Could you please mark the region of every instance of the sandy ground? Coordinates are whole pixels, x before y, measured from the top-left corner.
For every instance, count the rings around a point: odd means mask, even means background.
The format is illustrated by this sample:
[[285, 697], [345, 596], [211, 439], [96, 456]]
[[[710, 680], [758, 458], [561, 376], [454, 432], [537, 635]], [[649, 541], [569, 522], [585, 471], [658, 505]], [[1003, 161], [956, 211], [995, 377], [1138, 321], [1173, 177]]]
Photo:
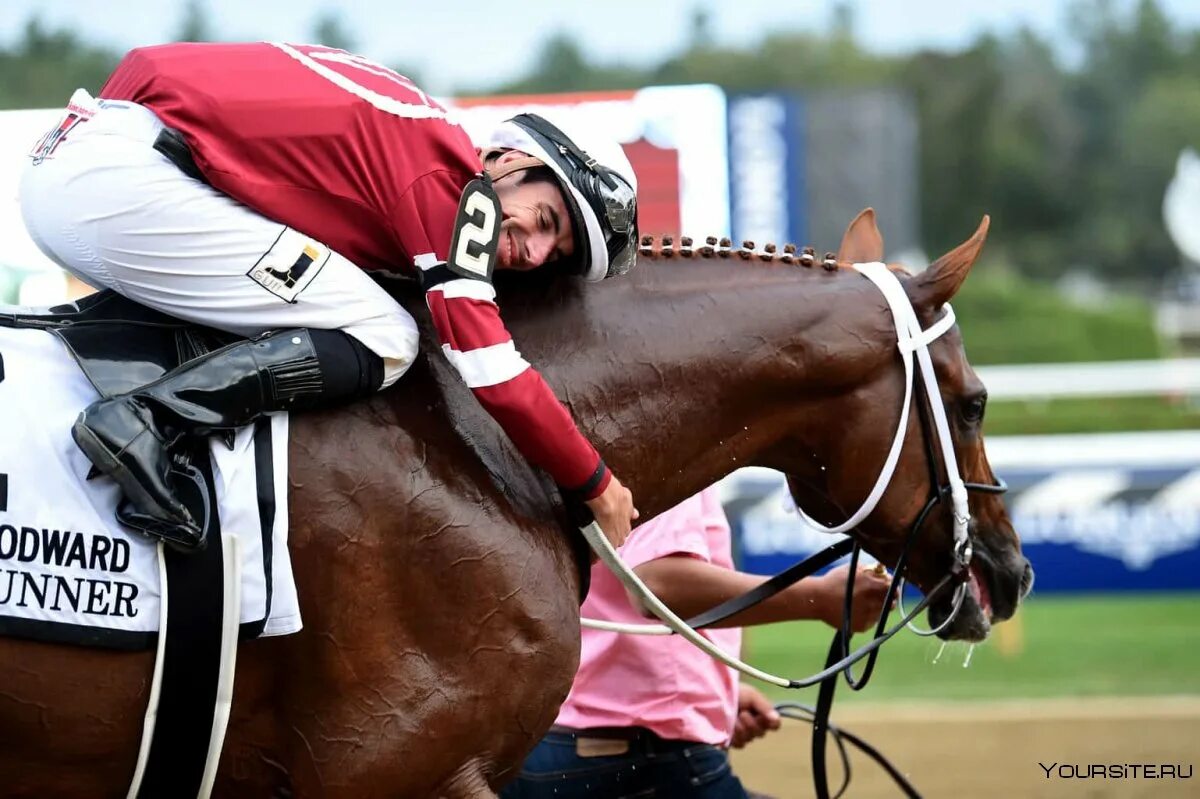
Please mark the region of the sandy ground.
[[[833, 721], [864, 738], [901, 769], [924, 796], [979, 798], [1000, 797], [1200, 797], [1200, 696], [1116, 699], [1032, 700], [1017, 703], [929, 706], [891, 704], [835, 708]], [[812, 796], [810, 754], [811, 727], [785, 720], [783, 729], [734, 754], [733, 766], [749, 789], [784, 799]], [[1193, 769], [1192, 779], [1074, 778], [1048, 777], [1039, 763], [1084, 766], [1088, 764], [1170, 764]], [[888, 776], [862, 754], [852, 753], [854, 776], [846, 797], [892, 797], [900, 795]], [[840, 767], [830, 760], [831, 775], [840, 784]]]

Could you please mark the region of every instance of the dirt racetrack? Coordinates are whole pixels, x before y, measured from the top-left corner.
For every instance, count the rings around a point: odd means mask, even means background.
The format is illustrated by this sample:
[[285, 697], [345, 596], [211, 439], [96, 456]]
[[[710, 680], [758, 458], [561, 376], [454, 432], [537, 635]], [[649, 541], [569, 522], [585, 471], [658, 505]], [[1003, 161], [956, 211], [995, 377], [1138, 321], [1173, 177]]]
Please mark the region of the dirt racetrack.
[[[927, 705], [887, 704], [835, 705], [833, 721], [864, 738], [901, 769], [925, 797], [979, 799], [998, 797], [1086, 797], [1093, 799], [1136, 797], [1200, 797], [1200, 696], [1113, 699], [1107, 698], [1031, 700], [1009, 703]], [[810, 758], [810, 726], [785, 719], [783, 729], [733, 754], [734, 767], [748, 789], [784, 799], [812, 796]], [[1141, 776], [1076, 778], [1061, 775], [1056, 767], [1049, 778], [1038, 762], [1050, 767], [1056, 763], [1086, 775], [1088, 764], [1166, 764], [1194, 772], [1190, 779]], [[847, 798], [901, 796], [887, 775], [862, 754], [852, 752], [853, 779]], [[840, 782], [839, 765], [829, 761], [834, 791]]]

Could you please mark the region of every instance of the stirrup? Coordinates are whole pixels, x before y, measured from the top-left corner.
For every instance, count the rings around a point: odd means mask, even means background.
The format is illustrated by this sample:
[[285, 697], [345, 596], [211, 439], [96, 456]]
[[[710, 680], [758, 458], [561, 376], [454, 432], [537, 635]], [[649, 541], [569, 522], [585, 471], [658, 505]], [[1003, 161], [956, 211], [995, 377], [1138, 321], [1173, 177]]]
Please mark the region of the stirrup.
[[117, 508], [115, 515], [119, 522], [152, 539], [160, 539], [175, 550], [187, 554], [203, 550], [206, 546], [211, 510], [207, 484], [200, 470], [188, 461], [178, 462], [170, 470], [169, 475], [177, 496], [199, 521], [198, 526], [162, 519], [140, 511], [128, 498], [123, 498]]

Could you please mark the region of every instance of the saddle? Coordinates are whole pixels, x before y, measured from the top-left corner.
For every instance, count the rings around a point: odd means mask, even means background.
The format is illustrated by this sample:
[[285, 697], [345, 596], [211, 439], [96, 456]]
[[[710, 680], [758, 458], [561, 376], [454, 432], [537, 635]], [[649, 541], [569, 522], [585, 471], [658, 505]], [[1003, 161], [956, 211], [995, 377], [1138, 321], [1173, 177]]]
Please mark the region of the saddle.
[[0, 313], [0, 326], [46, 330], [61, 340], [97, 391], [104, 397], [125, 393], [148, 383], [186, 362], [237, 339], [231, 334], [180, 320], [134, 302], [109, 289], [85, 297], [74, 303], [55, 306], [38, 313]]
[[[300, 629], [298, 614], [278, 624], [295, 594], [286, 548], [286, 526], [277, 538], [272, 473], [276, 457], [268, 427], [255, 429], [253, 475], [271, 486], [265, 494], [262, 482], [250, 490], [250, 503], [257, 497], [258, 530], [242, 521], [240, 533], [223, 529], [209, 441], [199, 441], [173, 467], [171, 477], [178, 495], [206, 532], [210, 544], [202, 551], [186, 555], [169, 547], [142, 545], [122, 564], [127, 610], [139, 599], [140, 584], [157, 590], [149, 616], [157, 623], [152, 635], [134, 624], [92, 627], [43, 616], [5, 617], [5, 635], [122, 649], [156, 648], [156, 662], [144, 736], [129, 795], [142, 798], [168, 796], [207, 796], [201, 788], [215, 771], [232, 702], [232, 680], [239, 637], [284, 634]], [[184, 363], [236, 339], [228, 334], [179, 320], [140, 305], [108, 290], [73, 303], [31, 313], [0, 306], [0, 328], [37, 329], [56, 336], [96, 391], [105, 398], [125, 393], [154, 381]], [[115, 516], [124, 526], [152, 534], [129, 500], [116, 500]], [[242, 586], [243, 559], [261, 570], [248, 583], [263, 585], [263, 593], [247, 604]], [[242, 617], [256, 602], [262, 606], [261, 622], [251, 613], [249, 624]], [[118, 540], [112, 535], [91, 537], [105, 543]], [[95, 560], [87, 567], [102, 577], [116, 572], [95, 571]], [[278, 625], [275, 631], [264, 632], [273, 618]], [[254, 551], [255, 534], [261, 536], [260, 549]], [[123, 552], [135, 551], [126, 543]]]
[[[152, 382], [180, 365], [236, 340], [235, 335], [180, 320], [134, 302], [111, 290], [105, 290], [85, 297], [74, 303], [51, 307], [42, 312], [20, 313], [0, 313], [0, 326], [45, 330], [60, 340], [97, 392], [104, 398], [126, 393]], [[170, 478], [178, 495], [202, 526], [207, 525], [211, 507], [209, 499], [211, 478], [203, 442], [195, 442], [195, 446], [184, 448], [183, 456], [172, 468]], [[116, 514], [119, 522], [148, 535], [157, 536], [157, 521], [141, 513], [127, 499], [119, 505]]]

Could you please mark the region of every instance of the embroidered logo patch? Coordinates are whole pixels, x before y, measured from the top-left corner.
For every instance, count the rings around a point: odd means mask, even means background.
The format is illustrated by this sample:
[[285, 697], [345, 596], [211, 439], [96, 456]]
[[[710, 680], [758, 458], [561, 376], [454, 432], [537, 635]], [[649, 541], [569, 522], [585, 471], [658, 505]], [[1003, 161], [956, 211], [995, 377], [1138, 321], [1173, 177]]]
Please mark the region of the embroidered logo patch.
[[247, 274], [253, 280], [275, 295], [289, 303], [295, 303], [299, 294], [309, 285], [329, 260], [331, 252], [325, 245], [290, 228], [285, 228], [276, 241]]

